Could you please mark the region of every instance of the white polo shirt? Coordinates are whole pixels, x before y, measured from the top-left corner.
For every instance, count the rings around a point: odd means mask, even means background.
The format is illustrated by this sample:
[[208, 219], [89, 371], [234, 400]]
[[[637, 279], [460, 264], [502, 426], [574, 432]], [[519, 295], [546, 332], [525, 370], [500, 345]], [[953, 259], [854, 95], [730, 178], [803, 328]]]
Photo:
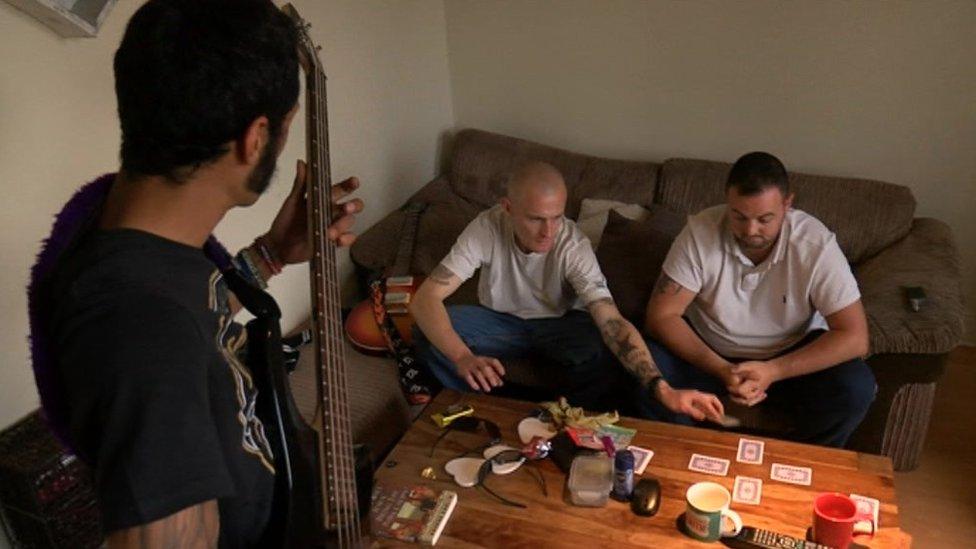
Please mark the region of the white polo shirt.
[[440, 265], [448, 269], [463, 281], [469, 279], [477, 269], [481, 269], [478, 291], [480, 304], [495, 311], [511, 314], [525, 319], [559, 317], [571, 309], [582, 309], [591, 302], [611, 295], [590, 243], [573, 221], [563, 218], [552, 249], [545, 253], [525, 253], [518, 248], [510, 218], [500, 204], [481, 213], [467, 226]]
[[680, 285], [697, 294], [685, 313], [687, 318], [707, 344], [720, 355], [727, 357], [757, 359], [768, 358], [794, 345], [811, 330], [828, 328], [824, 318], [856, 302], [860, 297], [856, 281], [834, 235], [817, 219], [803, 211], [792, 209], [787, 212], [779, 237], [770, 255], [760, 265], [755, 265], [741, 251], [726, 223], [726, 204], [708, 208], [690, 217], [687, 224], [674, 242], [662, 267], [662, 271]]

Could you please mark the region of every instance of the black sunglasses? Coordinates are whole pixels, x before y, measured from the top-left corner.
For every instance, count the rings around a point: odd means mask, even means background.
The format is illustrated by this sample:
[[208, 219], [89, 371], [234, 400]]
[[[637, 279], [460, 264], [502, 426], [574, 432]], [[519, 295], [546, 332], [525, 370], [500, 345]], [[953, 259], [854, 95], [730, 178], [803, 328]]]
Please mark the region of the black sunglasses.
[[477, 450], [481, 450], [500, 443], [501, 441], [501, 433], [499, 427], [492, 421], [482, 418], [474, 416], [463, 416], [454, 420], [447, 425], [431, 447], [429, 453], [429, 457], [433, 457], [434, 452], [440, 441], [450, 433], [454, 431], [473, 433], [477, 432], [479, 428], [483, 428], [487, 434], [489, 438], [488, 442], [479, 448], [469, 449], [464, 452], [458, 457], [462, 457]]
[[[481, 488], [490, 495], [507, 505], [522, 508], [527, 508], [525, 504], [506, 498], [493, 491], [485, 482], [492, 470], [493, 464], [505, 464], [515, 462], [525, 458], [524, 454], [518, 450], [504, 450], [482, 463], [479, 469], [477, 479], [477, 486]], [[548, 496], [547, 489], [544, 477], [540, 471], [530, 462], [522, 465], [529, 465], [529, 470], [533, 472], [541, 487], [544, 496]]]

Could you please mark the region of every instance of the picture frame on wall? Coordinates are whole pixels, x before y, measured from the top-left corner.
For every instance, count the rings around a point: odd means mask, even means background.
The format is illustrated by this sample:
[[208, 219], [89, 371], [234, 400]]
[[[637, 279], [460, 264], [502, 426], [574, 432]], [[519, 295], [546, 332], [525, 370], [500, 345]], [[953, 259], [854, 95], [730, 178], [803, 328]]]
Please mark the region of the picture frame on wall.
[[117, 0], [6, 0], [9, 4], [34, 17], [63, 37], [95, 37], [105, 19]]

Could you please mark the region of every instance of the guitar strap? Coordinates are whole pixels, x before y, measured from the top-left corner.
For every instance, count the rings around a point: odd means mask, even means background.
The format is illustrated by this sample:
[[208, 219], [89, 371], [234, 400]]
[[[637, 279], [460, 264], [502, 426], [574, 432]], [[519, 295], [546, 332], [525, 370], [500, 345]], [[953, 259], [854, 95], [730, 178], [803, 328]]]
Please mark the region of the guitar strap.
[[434, 381], [431, 375], [428, 371], [420, 369], [412, 348], [406, 343], [393, 322], [385, 307], [384, 300], [387, 291], [385, 278], [380, 278], [370, 283], [371, 308], [378, 327], [385, 341], [397, 364], [400, 387], [409, 404], [425, 404], [431, 400], [431, 388]]

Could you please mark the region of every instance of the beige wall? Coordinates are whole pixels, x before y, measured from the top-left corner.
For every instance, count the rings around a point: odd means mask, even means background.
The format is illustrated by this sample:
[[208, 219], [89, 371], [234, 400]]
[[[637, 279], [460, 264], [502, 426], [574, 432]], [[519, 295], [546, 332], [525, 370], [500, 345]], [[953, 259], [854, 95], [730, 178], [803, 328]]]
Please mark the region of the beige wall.
[[[115, 7], [97, 39], [61, 39], [38, 22], [0, 1], [0, 183], [0, 239], [4, 264], [0, 272], [0, 304], [4, 313], [0, 325], [0, 425], [5, 426], [37, 406], [37, 397], [29, 367], [25, 286], [40, 240], [49, 232], [51, 217], [78, 186], [98, 174], [117, 169], [118, 134], [111, 61], [127, 20], [141, 2], [123, 0]], [[363, 184], [360, 194], [369, 204], [358, 227], [368, 227], [436, 174], [440, 136], [453, 125], [449, 84], [443, 4], [439, 1], [346, 1], [294, 0], [294, 4], [312, 25], [312, 38], [321, 45], [329, 82], [333, 172], [339, 177], [358, 174]], [[276, 184], [256, 206], [230, 214], [217, 233], [231, 248], [245, 244], [268, 227], [293, 178], [295, 160], [304, 150], [304, 124], [298, 121], [280, 161]], [[289, 327], [308, 314], [307, 271], [294, 267], [271, 285], [285, 312], [284, 326]], [[348, 272], [348, 260], [343, 254], [343, 267]]]
[[[343, 1], [300, 0], [292, 2], [310, 24], [312, 40], [323, 47], [320, 54], [328, 79], [332, 171], [336, 180], [356, 174], [363, 184], [358, 194], [368, 203], [367, 210], [357, 222], [357, 229], [367, 228], [404, 202], [413, 192], [436, 175], [443, 136], [453, 128], [453, 115], [449, 81], [443, 2], [436, 0], [413, 0], [396, 2], [351, 0]], [[266, 230], [293, 182], [295, 159], [304, 156], [305, 121], [296, 119], [288, 144], [279, 161], [278, 182], [255, 207], [230, 212], [216, 233], [233, 250], [249, 243], [258, 232]], [[283, 328], [292, 327], [308, 316], [308, 269], [294, 267], [272, 282], [272, 290], [283, 310]], [[351, 267], [346, 250], [341, 252], [343, 280], [350, 280]]]
[[[623, 158], [657, 160], [679, 156], [731, 161], [749, 150], [767, 150], [781, 157], [789, 169], [816, 173], [874, 178], [910, 186], [918, 201], [917, 215], [941, 218], [952, 226], [964, 259], [966, 295], [972, 311], [976, 311], [976, 43], [976, 4], [970, 0], [928, 2], [634, 1], [612, 0], [509, 1], [445, 0], [456, 127], [479, 127], [585, 152]], [[970, 315], [970, 341], [976, 341], [976, 329]]]
[[[976, 305], [976, 216], [971, 215], [976, 187], [976, 34], [976, 4], [968, 0], [909, 3], [578, 1], [348, 1], [294, 0], [320, 43], [329, 78], [333, 170], [336, 176], [360, 175], [369, 207], [359, 227], [367, 227], [434, 175], [441, 134], [452, 127], [480, 127], [596, 154], [656, 160], [679, 155], [731, 161], [746, 150], [765, 149], [781, 156], [792, 170], [877, 178], [911, 186], [919, 202], [918, 214], [938, 217], [952, 224], [965, 258], [967, 294]], [[27, 357], [25, 287], [29, 267], [54, 213], [80, 183], [116, 167], [118, 136], [110, 62], [126, 21], [140, 2], [121, 0], [97, 39], [65, 39], [0, 1], [0, 202], [0, 243], [5, 266], [0, 271], [0, 427], [38, 405]], [[295, 158], [301, 154], [304, 126], [299, 122], [281, 159], [277, 184], [257, 206], [230, 214], [217, 233], [232, 248], [243, 244], [267, 227], [290, 183]], [[272, 285], [290, 327], [307, 314], [306, 274], [296, 267]]]

